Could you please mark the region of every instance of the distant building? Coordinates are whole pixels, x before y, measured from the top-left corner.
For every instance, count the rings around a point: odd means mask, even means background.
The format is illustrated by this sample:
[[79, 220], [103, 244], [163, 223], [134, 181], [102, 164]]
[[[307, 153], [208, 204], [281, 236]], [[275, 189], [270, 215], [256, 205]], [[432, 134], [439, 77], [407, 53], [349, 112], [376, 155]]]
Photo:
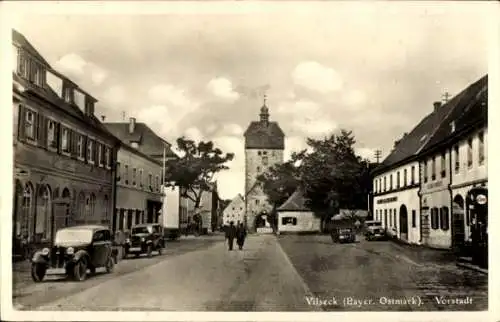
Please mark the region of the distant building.
[[460, 249], [467, 243], [471, 243], [471, 229], [474, 224], [467, 198], [472, 188], [477, 187], [486, 188], [488, 180], [487, 167], [487, 123], [488, 101], [488, 77], [484, 76], [454, 97], [443, 108], [447, 106], [452, 109], [420, 153], [421, 181], [420, 193], [422, 200], [422, 243], [437, 248], [451, 248]]
[[14, 174], [13, 235], [26, 238], [33, 243], [48, 243], [53, 237], [56, 230], [63, 227], [79, 224], [97, 224], [110, 225], [114, 199], [114, 191], [116, 148], [119, 142], [100, 122], [94, 114], [97, 100], [63, 75], [54, 70], [23, 35], [14, 30], [12, 34], [12, 48], [15, 61], [13, 73], [13, 118]]
[[321, 228], [321, 218], [315, 215], [311, 209], [306, 206], [306, 200], [302, 191], [299, 187], [280, 207], [277, 208], [278, 218], [278, 224], [277, 228], [279, 233], [288, 232], [320, 232]]
[[283, 163], [284, 159], [284, 143], [285, 135], [277, 123], [269, 121], [269, 110], [264, 101], [260, 114], [260, 121], [252, 121], [244, 134], [245, 138], [245, 200], [246, 204], [245, 209], [245, 222], [250, 231], [256, 231], [257, 228], [256, 223], [261, 221], [257, 217], [271, 213], [272, 207], [262, 189], [262, 187], [257, 181], [257, 177], [264, 172], [270, 167], [274, 165]]
[[[131, 225], [129, 219], [133, 222], [142, 220], [143, 212], [145, 216], [145, 222], [158, 222], [162, 207], [163, 199], [158, 197], [161, 193], [163, 163], [169, 159], [177, 157], [173, 152], [169, 143], [160, 137], [144, 123], [137, 122], [135, 118], [131, 117], [128, 122], [110, 122], [104, 123], [107, 129], [123, 142], [120, 156], [121, 160], [117, 166], [117, 183], [121, 197], [114, 214], [115, 222], [118, 229], [125, 223], [124, 229]], [[129, 194], [135, 191], [134, 196]]]
[[239, 194], [234, 197], [228, 205], [224, 208], [222, 216], [223, 216], [223, 225], [229, 225], [230, 222], [234, 222], [235, 225], [239, 222], [244, 223], [245, 207], [245, 202], [243, 196]]
[[193, 229], [196, 229], [201, 233], [205, 234], [213, 232], [214, 228], [214, 224], [217, 220], [217, 215], [219, 204], [218, 199], [217, 182], [212, 183], [209, 191], [203, 191], [202, 193], [199, 207], [200, 221], [195, 228], [194, 228], [196, 211], [195, 206], [195, 202], [191, 199], [195, 198], [194, 194], [188, 191], [187, 195], [191, 197], [183, 196], [187, 193], [181, 188], [180, 213], [180, 223], [182, 232], [185, 233], [192, 232]]

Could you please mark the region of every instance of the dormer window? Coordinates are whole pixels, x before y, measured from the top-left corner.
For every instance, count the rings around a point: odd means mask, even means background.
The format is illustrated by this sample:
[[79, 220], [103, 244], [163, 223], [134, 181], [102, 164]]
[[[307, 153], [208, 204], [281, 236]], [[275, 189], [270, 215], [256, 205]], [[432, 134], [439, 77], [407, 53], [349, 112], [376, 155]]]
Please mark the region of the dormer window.
[[22, 77], [27, 79], [28, 78], [29, 64], [29, 60], [27, 56], [25, 54], [21, 53], [19, 56], [18, 67], [18, 74]]
[[68, 86], [64, 88], [63, 94], [63, 98], [66, 103], [68, 103], [72, 104], [74, 101], [73, 90], [74, 89]]

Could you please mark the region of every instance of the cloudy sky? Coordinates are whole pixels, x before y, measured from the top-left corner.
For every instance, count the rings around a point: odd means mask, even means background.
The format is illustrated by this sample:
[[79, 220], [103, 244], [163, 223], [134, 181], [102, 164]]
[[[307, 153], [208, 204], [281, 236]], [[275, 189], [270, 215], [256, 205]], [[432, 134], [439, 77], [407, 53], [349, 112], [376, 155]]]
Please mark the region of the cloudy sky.
[[264, 4], [250, 13], [243, 10], [222, 14], [211, 12], [183, 14], [168, 13], [151, 15], [39, 14], [18, 16], [13, 23], [54, 67], [99, 99], [97, 116], [105, 115], [107, 121], [121, 121], [133, 117], [146, 123], [165, 139], [172, 142], [181, 134], [196, 139], [214, 140], [225, 151], [237, 153], [231, 169], [219, 176], [222, 197], [229, 198], [244, 188], [244, 172], [243, 133], [250, 121], [257, 119], [265, 90], [272, 119], [278, 122], [286, 134], [286, 153], [303, 148], [307, 137], [321, 137], [342, 128], [352, 129], [357, 139], [357, 152], [372, 159], [374, 149], [381, 149], [385, 157], [395, 141], [431, 110], [433, 101], [440, 100], [443, 92], [456, 93], [488, 72], [488, 20], [484, 18], [485, 10], [455, 4], [423, 7], [423, 5], [323, 4], [304, 6], [290, 3], [286, 8], [268, 7]]

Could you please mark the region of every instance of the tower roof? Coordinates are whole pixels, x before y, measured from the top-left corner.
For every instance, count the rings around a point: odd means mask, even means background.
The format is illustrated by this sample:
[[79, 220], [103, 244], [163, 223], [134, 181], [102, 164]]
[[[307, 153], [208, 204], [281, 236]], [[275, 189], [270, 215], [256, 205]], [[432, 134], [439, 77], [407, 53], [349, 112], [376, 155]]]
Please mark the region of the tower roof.
[[252, 121], [244, 134], [245, 138], [245, 149], [275, 149], [284, 150], [284, 139], [285, 135], [279, 126], [277, 122], [269, 122], [269, 109], [266, 103], [266, 97], [264, 97], [264, 103], [260, 110], [260, 121]]

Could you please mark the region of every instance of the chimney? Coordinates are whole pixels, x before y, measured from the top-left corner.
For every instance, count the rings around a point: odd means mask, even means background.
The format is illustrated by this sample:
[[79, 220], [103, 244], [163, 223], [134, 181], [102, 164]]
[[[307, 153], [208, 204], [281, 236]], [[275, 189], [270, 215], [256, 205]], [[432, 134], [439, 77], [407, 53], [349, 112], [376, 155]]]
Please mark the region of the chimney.
[[130, 134], [134, 133], [135, 129], [136, 119], [134, 117], [130, 117], [129, 128], [129, 132]]
[[434, 111], [436, 111], [441, 107], [442, 103], [441, 101], [437, 101], [433, 103], [434, 107]]

